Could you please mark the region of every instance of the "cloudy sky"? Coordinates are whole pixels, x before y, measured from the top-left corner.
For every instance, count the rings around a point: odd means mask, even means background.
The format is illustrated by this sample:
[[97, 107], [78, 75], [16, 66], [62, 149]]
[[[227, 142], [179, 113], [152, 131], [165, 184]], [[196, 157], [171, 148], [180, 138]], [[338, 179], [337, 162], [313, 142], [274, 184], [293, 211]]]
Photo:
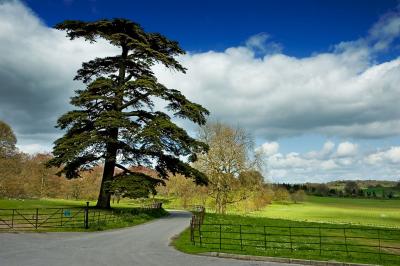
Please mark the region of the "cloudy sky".
[[[54, 24], [65, 19], [92, 20], [102, 18], [126, 17], [141, 23], [146, 30], [157, 31], [179, 41], [188, 53], [179, 59], [188, 70], [186, 75], [167, 71], [161, 67], [154, 68], [160, 81], [169, 87], [179, 89], [190, 99], [200, 103], [211, 111], [211, 119], [246, 128], [256, 139], [257, 149], [264, 150], [266, 166], [265, 173], [269, 179], [278, 182], [328, 181], [338, 179], [400, 179], [400, 7], [398, 1], [312, 1], [220, 1], [216, 4], [211, 1], [184, 5], [177, 1], [160, 1], [149, 4], [144, 2], [104, 1], [0, 1], [0, 118], [12, 126], [17, 135], [19, 149], [29, 153], [51, 151], [52, 142], [63, 133], [54, 128], [56, 119], [69, 108], [68, 99], [82, 84], [71, 80], [82, 61], [115, 53], [114, 49], [102, 41], [92, 45], [80, 40], [69, 41], [64, 34], [51, 28]], [[191, 125], [184, 125], [192, 132]]]

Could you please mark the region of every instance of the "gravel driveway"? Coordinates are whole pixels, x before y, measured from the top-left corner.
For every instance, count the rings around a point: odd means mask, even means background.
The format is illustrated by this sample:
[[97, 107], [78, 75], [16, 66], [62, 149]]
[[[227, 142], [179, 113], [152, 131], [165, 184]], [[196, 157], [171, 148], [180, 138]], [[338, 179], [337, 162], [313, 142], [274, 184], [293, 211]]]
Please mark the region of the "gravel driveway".
[[172, 211], [171, 215], [148, 223], [129, 228], [100, 232], [78, 233], [0, 233], [0, 266], [7, 266], [65, 266], [77, 265], [88, 266], [96, 266], [105, 265], [116, 266], [139, 265], [147, 266], [156, 265], [169, 266], [188, 265], [192, 266], [201, 265], [278, 265], [282, 266], [286, 264], [244, 261], [184, 254], [169, 246], [170, 238], [179, 233], [188, 226], [191, 214], [187, 212]]

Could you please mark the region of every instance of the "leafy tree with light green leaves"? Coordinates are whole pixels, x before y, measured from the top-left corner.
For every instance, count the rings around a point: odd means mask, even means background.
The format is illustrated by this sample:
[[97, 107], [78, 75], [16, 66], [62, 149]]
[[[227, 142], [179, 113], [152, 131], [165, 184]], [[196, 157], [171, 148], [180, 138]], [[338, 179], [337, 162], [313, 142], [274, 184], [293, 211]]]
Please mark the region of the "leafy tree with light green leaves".
[[[97, 58], [82, 64], [82, 68], [78, 70], [75, 80], [81, 80], [87, 87], [83, 90], [77, 90], [70, 103], [77, 108], [60, 117], [57, 123], [57, 127], [66, 131], [65, 135], [56, 141], [53, 151], [54, 158], [47, 165], [61, 167], [59, 174], [64, 174], [68, 178], [75, 178], [79, 176], [80, 171], [89, 170], [100, 164], [105, 164], [97, 206], [103, 208], [109, 208], [111, 195], [114, 189], [125, 193], [131, 197], [140, 197], [155, 191], [154, 187], [170, 174], [178, 173], [193, 178], [200, 184], [208, 183], [206, 176], [189, 165], [197, 159], [196, 154], [204, 153], [209, 148], [206, 144], [189, 136], [186, 131], [173, 122], [171, 116], [189, 120], [199, 125], [205, 124], [208, 111], [200, 105], [190, 101], [178, 90], [168, 88], [158, 82], [151, 68], [156, 64], [161, 64], [169, 69], [185, 73], [185, 69], [174, 57], [185, 53], [175, 41], [171, 41], [161, 34], [145, 32], [139, 24], [125, 19], [114, 19], [91, 22], [75, 21], [65, 21], [55, 26], [57, 29], [65, 31], [70, 39], [82, 38], [94, 44], [98, 39], [104, 39], [120, 50], [120, 54], [102, 58]], [[154, 178], [142, 173], [136, 173], [129, 170], [129, 166], [143, 166], [155, 168], [161, 178]], [[156, 109], [154, 102], [157, 98], [166, 103], [166, 110]]]

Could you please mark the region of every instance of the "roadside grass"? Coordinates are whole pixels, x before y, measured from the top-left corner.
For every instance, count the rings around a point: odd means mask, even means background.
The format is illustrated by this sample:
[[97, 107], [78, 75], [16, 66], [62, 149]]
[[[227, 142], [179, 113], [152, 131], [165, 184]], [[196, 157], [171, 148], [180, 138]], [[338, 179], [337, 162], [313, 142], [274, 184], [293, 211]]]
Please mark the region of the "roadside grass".
[[[345, 198], [324, 197], [308, 196], [305, 202], [297, 203], [273, 203], [262, 210], [249, 213], [247, 215], [255, 217], [260, 217], [289, 220], [311, 222], [331, 223], [383, 227], [400, 228], [400, 200], [363, 199]], [[230, 213], [238, 213], [238, 210], [230, 210]]]
[[[381, 249], [381, 254], [356, 253], [351, 251], [379, 253], [377, 235], [381, 238], [391, 238], [396, 240], [381, 240], [380, 245], [396, 247], [400, 246], [400, 230], [387, 231], [383, 228], [346, 226], [347, 242], [347, 251], [343, 241], [343, 225], [293, 221], [287, 220], [234, 215], [228, 215], [206, 214], [204, 224], [201, 228], [202, 242], [200, 247], [199, 232], [195, 232], [195, 245], [190, 240], [190, 230], [188, 229], [181, 233], [173, 242], [174, 246], [180, 251], [194, 254], [215, 251], [229, 253], [265, 256], [318, 260], [378, 264], [387, 266], [400, 265], [400, 256], [385, 255], [384, 253], [400, 255], [399, 250], [391, 249]], [[263, 227], [267, 225], [267, 247], [265, 247]], [[319, 227], [321, 227], [322, 240], [320, 245]], [[291, 228], [292, 241], [290, 241], [289, 230], [286, 226]], [[377, 247], [367, 247], [358, 245], [372, 245]], [[242, 232], [242, 237], [238, 234], [239, 230]], [[218, 224], [223, 224], [221, 230]], [[322, 246], [323, 252], [318, 251]], [[219, 230], [222, 231], [221, 240]], [[305, 249], [316, 249], [311, 251]], [[243, 226], [239, 229], [239, 224]], [[288, 243], [293, 242], [292, 246]], [[220, 247], [219, 240], [222, 243]]]
[[[95, 202], [89, 202], [90, 206], [89, 211], [89, 229], [83, 228], [83, 212], [81, 211], [71, 222], [68, 226], [62, 226], [56, 227], [52, 225], [62, 224], [62, 219], [69, 220], [60, 212], [61, 215], [53, 215], [54, 210], [46, 208], [62, 208], [73, 214], [81, 207], [86, 207], [86, 201], [81, 201], [57, 199], [27, 199], [23, 200], [9, 199], [0, 199], [0, 209], [23, 209], [23, 214], [28, 220], [25, 219], [24, 222], [29, 225], [16, 231], [19, 231], [52, 232], [90, 231], [97, 231], [120, 228], [132, 226], [140, 224], [168, 215], [168, 212], [163, 209], [141, 209], [138, 202], [123, 201], [119, 204], [113, 204], [111, 210], [100, 210], [95, 208]], [[44, 215], [44, 219], [51, 216], [51, 224], [47, 228], [45, 223], [45, 225], [35, 230], [33, 226], [34, 220], [34, 216], [36, 212], [36, 208], [40, 208], [40, 213]], [[1, 218], [5, 219], [10, 212], [0, 211], [3, 215]], [[109, 217], [105, 219], [96, 219], [98, 213], [103, 217]], [[92, 213], [96, 213], [95, 217], [91, 217]], [[32, 226], [28, 224], [31, 222]]]
[[117, 214], [118, 218], [114, 221], [108, 222], [102, 221], [98, 222], [94, 222], [89, 228], [90, 229], [79, 228], [79, 230], [72, 230], [68, 229], [67, 231], [99, 231], [129, 227], [145, 223], [155, 219], [163, 217], [168, 215], [169, 213], [163, 209], [155, 209], [143, 210], [133, 209], [121, 208]]

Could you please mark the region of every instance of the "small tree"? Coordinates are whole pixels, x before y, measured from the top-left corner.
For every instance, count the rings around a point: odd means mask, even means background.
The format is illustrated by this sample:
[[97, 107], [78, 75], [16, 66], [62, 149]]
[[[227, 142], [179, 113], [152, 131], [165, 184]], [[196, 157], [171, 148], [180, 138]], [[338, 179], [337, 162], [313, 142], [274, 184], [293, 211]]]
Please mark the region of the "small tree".
[[304, 202], [306, 198], [306, 194], [303, 190], [299, 190], [297, 191], [292, 194], [291, 193], [291, 198], [294, 203], [303, 202]]
[[168, 181], [166, 181], [166, 185], [168, 188], [168, 195], [176, 197], [180, 199], [183, 208], [187, 208], [188, 206], [196, 195], [196, 191], [197, 187], [193, 180], [188, 179], [181, 175], [174, 175], [170, 177]]
[[[207, 179], [205, 175], [190, 166], [189, 162], [195, 162], [197, 155], [207, 150], [207, 145], [190, 137], [185, 130], [177, 126], [171, 119], [170, 114], [179, 118], [187, 119], [199, 125], [203, 125], [208, 111], [201, 106], [188, 100], [177, 90], [167, 88], [158, 82], [151, 68], [156, 64], [162, 64], [167, 68], [185, 73], [185, 69], [174, 57], [185, 53], [176, 42], [169, 40], [161, 34], [145, 32], [139, 24], [125, 19], [114, 19], [91, 22], [66, 21], [55, 26], [58, 30], [65, 30], [69, 39], [82, 38], [92, 43], [102, 38], [120, 50], [119, 55], [99, 58], [83, 63], [75, 78], [87, 85], [86, 89], [77, 91], [70, 103], [77, 108], [65, 114], [58, 120], [57, 127], [67, 131], [65, 135], [56, 141], [53, 151], [55, 157], [49, 161], [48, 166], [62, 167], [59, 174], [63, 174], [69, 179], [78, 177], [81, 171], [89, 170], [100, 164], [104, 164], [101, 186], [97, 203], [98, 207], [109, 208], [112, 190], [123, 189], [127, 195], [134, 197], [147, 195], [154, 191], [155, 186], [161, 181], [142, 173], [136, 173], [129, 170], [130, 166], [143, 166], [155, 168], [161, 178], [167, 178], [169, 173], [179, 173], [195, 179], [197, 183], [206, 183]], [[154, 100], [158, 98], [165, 102], [169, 114], [155, 107]], [[188, 162], [181, 161], [180, 157], [186, 157]]]
[[199, 136], [200, 140], [208, 144], [209, 150], [207, 154], [198, 154], [199, 161], [194, 165], [197, 169], [207, 174], [209, 181], [208, 190], [210, 195], [214, 200], [215, 207], [217, 213], [225, 213], [227, 205], [246, 199], [248, 194], [240, 192], [241, 182], [239, 178], [240, 174], [257, 168], [259, 158], [254, 154], [253, 141], [251, 137], [241, 128], [235, 128], [219, 123], [208, 124], [200, 129]]
[[274, 190], [274, 200], [280, 202], [286, 202], [290, 200], [290, 195], [287, 189], [283, 187], [276, 187]]

